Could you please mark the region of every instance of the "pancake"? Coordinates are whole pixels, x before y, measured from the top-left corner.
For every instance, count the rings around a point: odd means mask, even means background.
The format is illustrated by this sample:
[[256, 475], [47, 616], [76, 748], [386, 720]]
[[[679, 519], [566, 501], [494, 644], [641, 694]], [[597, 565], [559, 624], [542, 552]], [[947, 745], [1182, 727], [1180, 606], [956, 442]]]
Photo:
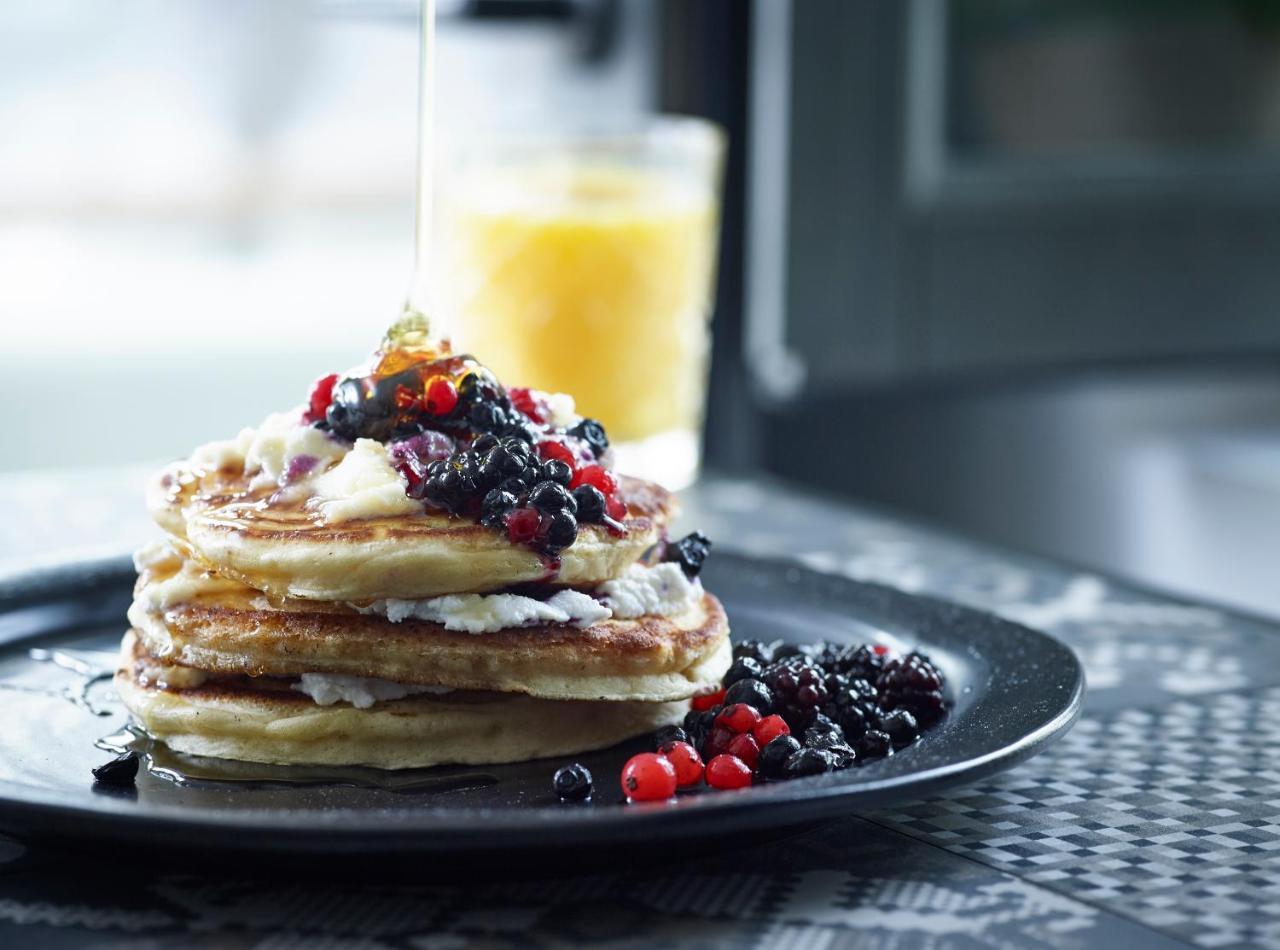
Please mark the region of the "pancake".
[[482, 765], [567, 755], [606, 747], [679, 719], [687, 708], [685, 703], [586, 702], [538, 700], [525, 696], [471, 693], [407, 697], [360, 710], [345, 704], [322, 706], [292, 688], [289, 680], [254, 681], [244, 677], [210, 678], [198, 687], [180, 690], [158, 688], [145, 673], [154, 662], [131, 631], [125, 635], [115, 688], [138, 722], [152, 736], [180, 753], [273, 764], [365, 765], [383, 769], [404, 769], [446, 764]]
[[395, 624], [384, 617], [361, 613], [347, 604], [297, 599], [275, 600], [230, 578], [201, 574], [177, 555], [144, 561], [129, 619], [150, 653], [169, 662], [217, 673], [256, 676], [295, 676], [311, 672], [374, 678], [409, 684], [524, 694], [545, 699], [670, 702], [715, 689], [731, 662], [727, 617], [718, 600], [708, 592], [680, 615], [602, 620], [584, 629], [566, 624], [545, 624], [477, 634], [446, 630], [441, 624], [411, 618]]
[[197, 463], [181, 463], [164, 470], [150, 485], [147, 502], [157, 522], [211, 569], [278, 597], [351, 602], [381, 598], [420, 599], [444, 594], [493, 591], [523, 583], [551, 580], [567, 586], [590, 587], [620, 574], [660, 540], [677, 507], [674, 496], [656, 484], [620, 476], [620, 497], [627, 503], [626, 534], [618, 537], [600, 525], [582, 525], [575, 543], [554, 562], [525, 547], [511, 544], [503, 533], [429, 508], [412, 514], [326, 524], [306, 505], [307, 499], [270, 485], [256, 487], [239, 471], [205, 469]]

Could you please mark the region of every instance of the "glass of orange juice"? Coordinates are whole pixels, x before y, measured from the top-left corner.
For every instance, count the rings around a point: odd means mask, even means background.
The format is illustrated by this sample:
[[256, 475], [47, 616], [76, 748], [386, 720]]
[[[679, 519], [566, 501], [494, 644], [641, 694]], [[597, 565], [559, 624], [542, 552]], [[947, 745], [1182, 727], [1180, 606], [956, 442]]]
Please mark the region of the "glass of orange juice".
[[718, 231], [719, 186], [725, 142], [717, 126], [693, 118], [651, 117], [633, 128], [564, 130], [481, 136], [456, 145], [441, 180], [437, 270], [443, 310], [459, 348], [475, 355], [507, 382], [575, 396], [578, 412], [605, 423], [621, 469], [678, 488], [692, 481], [698, 472]]

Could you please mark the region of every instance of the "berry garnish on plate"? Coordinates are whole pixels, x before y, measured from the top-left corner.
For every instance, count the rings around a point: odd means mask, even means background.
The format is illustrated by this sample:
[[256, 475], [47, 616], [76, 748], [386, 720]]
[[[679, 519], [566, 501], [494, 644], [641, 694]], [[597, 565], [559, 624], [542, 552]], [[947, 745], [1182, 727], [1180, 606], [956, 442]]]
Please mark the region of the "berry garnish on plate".
[[632, 757], [625, 765], [622, 771], [621, 782], [623, 792], [629, 801], [656, 801], [669, 799], [674, 795], [677, 787], [677, 773], [674, 764], [664, 756], [654, 753], [642, 753]]
[[[743, 788], [759, 781], [779, 781], [826, 774], [879, 759], [913, 745], [945, 711], [945, 682], [941, 671], [924, 655], [914, 652], [897, 656], [881, 645], [845, 646], [828, 642], [810, 646], [750, 640], [734, 645], [734, 661], [717, 691], [694, 699], [681, 725], [663, 727], [653, 735], [657, 758], [667, 758], [679, 774], [674, 788], [688, 789], [701, 779], [711, 789]], [[642, 796], [668, 797], [669, 780], [643, 755], [629, 760], [623, 774], [624, 790], [634, 783], [641, 797], [628, 793], [631, 800], [651, 800]], [[926, 723], [914, 710], [923, 708], [931, 717]]]
[[564, 801], [583, 801], [591, 796], [593, 789], [593, 780], [590, 771], [580, 763], [573, 763], [557, 770], [553, 778], [553, 789], [559, 798]]

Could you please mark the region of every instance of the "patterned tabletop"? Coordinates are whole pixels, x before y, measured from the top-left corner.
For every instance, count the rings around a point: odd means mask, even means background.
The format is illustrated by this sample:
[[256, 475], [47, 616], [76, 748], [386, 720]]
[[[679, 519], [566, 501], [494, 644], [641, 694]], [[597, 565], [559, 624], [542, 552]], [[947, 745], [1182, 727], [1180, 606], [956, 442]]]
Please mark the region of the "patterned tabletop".
[[[684, 523], [703, 528], [724, 547], [798, 559], [817, 569], [952, 598], [1054, 633], [1077, 650], [1087, 668], [1090, 690], [1082, 720], [1057, 746], [1008, 772], [939, 797], [773, 839], [679, 860], [679, 870], [643, 866], [556, 876], [496, 869], [465, 881], [420, 883], [410, 877], [265, 881], [228, 873], [182, 873], [36, 848], [0, 837], [0, 946], [418, 948], [564, 946], [778, 947], [811, 950], [845, 947], [1280, 947], [1280, 627], [1221, 609], [1183, 602], [1054, 563], [1017, 555], [857, 508], [833, 504], [772, 483], [718, 479], [686, 494]], [[0, 477], [0, 572], [67, 556], [68, 537], [79, 554], [127, 548], [150, 534], [137, 500], [137, 471], [117, 471], [86, 483], [46, 474]]]

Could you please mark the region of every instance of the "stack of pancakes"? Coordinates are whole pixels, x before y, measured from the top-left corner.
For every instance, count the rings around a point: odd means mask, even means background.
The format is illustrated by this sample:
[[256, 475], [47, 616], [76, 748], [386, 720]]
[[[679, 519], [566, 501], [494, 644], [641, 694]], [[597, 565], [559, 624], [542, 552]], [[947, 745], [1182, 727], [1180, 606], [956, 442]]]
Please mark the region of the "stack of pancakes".
[[166, 469], [151, 486], [149, 507], [170, 537], [138, 554], [139, 577], [115, 685], [144, 730], [179, 752], [267, 763], [365, 765], [386, 768], [510, 762], [600, 748], [681, 718], [691, 696], [714, 689], [730, 662], [727, 620], [717, 599], [700, 589], [679, 614], [603, 619], [586, 626], [544, 622], [473, 634], [412, 617], [395, 622], [369, 605], [418, 601], [448, 594], [486, 594], [513, 590], [539, 598], [564, 587], [589, 593], [660, 551], [675, 499], [656, 485], [622, 477], [620, 495], [627, 508], [624, 533], [587, 525], [555, 563], [479, 524], [434, 510], [325, 524], [302, 495], [250, 477], [241, 458], [202, 459], [199, 455]]

